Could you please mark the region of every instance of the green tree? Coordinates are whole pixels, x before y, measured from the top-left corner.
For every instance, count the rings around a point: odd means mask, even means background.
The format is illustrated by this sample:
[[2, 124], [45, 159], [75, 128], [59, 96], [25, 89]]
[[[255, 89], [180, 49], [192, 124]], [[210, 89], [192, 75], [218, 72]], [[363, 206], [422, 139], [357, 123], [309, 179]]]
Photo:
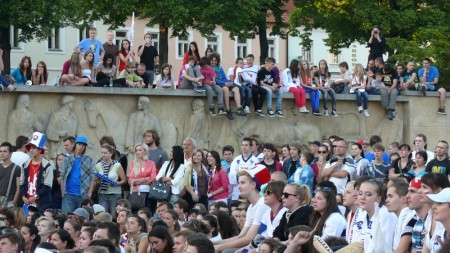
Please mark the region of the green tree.
[[74, 15], [77, 9], [72, 9], [76, 1], [72, 0], [63, 1], [61, 0], [55, 0], [51, 1], [47, 0], [38, 1], [24, 0], [20, 1], [4, 0], [0, 2], [0, 8], [2, 11], [2, 17], [0, 20], [0, 43], [3, 49], [3, 59], [5, 66], [5, 73], [10, 73], [10, 67], [11, 35], [11, 26], [20, 30], [18, 39], [23, 42], [31, 40], [35, 38], [39, 40], [44, 40], [52, 35], [52, 28], [57, 28], [77, 24], [79, 20], [75, 18], [79, 15]]
[[[339, 1], [331, 0], [293, 0], [297, 8], [291, 13], [289, 21], [292, 33], [301, 37], [303, 46], [310, 47], [310, 36], [312, 29], [321, 28], [325, 30], [329, 36], [324, 42], [334, 53], [338, 53], [340, 48], [348, 47], [353, 42], [367, 43], [371, 29], [375, 25], [379, 25], [382, 30], [382, 34], [387, 40], [387, 50], [390, 62], [413, 60], [420, 61], [425, 56], [433, 58], [436, 65], [440, 68], [441, 76], [448, 76], [449, 72], [448, 61], [450, 48], [448, 43], [449, 39], [450, 25], [448, 21], [450, 17], [450, 2], [435, 0], [428, 1], [424, 0], [344, 0]], [[303, 27], [300, 31], [294, 28], [298, 27]]]

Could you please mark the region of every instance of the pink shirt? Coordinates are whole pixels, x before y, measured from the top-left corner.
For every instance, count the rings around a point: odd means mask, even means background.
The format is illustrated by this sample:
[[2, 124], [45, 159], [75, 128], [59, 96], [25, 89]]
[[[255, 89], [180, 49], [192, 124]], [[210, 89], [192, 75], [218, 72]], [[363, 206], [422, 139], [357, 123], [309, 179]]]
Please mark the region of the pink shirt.
[[222, 187], [223, 191], [220, 193], [209, 198], [211, 200], [215, 200], [224, 199], [228, 198], [229, 193], [228, 191], [229, 187], [229, 183], [227, 173], [223, 170], [222, 169], [216, 174], [212, 173], [209, 184], [210, 183], [208, 192], [211, 193], [216, 191], [217, 190]]
[[[145, 184], [146, 185], [150, 185], [156, 178], [156, 167], [154, 162], [150, 160], [148, 160], [140, 166], [139, 172], [136, 176], [134, 172], [135, 161], [133, 160], [130, 165], [129, 170], [129, 176], [128, 174], [129, 179], [129, 183], [134, 179], [141, 179], [146, 177], [150, 177], [150, 181], [149, 179]], [[138, 190], [138, 185], [134, 185], [132, 188], [133, 192]]]
[[210, 67], [201, 67], [200, 70], [201, 74], [205, 77], [204, 78], [202, 81], [203, 84], [211, 84], [209, 83], [213, 80], [215, 80], [216, 74], [214, 69]]

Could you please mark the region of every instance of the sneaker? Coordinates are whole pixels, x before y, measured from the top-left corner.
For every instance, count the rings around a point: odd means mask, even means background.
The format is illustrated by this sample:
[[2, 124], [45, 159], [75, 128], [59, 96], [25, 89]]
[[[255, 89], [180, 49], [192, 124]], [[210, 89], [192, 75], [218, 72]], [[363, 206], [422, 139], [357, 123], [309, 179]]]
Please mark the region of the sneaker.
[[195, 91], [199, 93], [205, 92], [206, 91], [204, 87], [202, 86], [196, 86], [194, 87], [194, 91]]
[[324, 111], [323, 115], [325, 116], [329, 116], [328, 110], [327, 109], [325, 110]]
[[248, 115], [245, 113], [243, 108], [239, 108], [235, 110], [234, 113], [239, 116], [244, 116]]
[[368, 117], [370, 116], [367, 109], [365, 111], [364, 109], [364, 114], [367, 118]]
[[245, 106], [244, 111], [244, 113], [249, 114], [250, 112], [250, 110], [248, 106]]
[[393, 111], [391, 110], [389, 110], [387, 117], [389, 120], [393, 120], [395, 117], [395, 115]]
[[306, 109], [306, 107], [301, 107], [299, 111], [301, 112], [299, 113], [305, 113], [305, 114], [309, 113], [309, 110]]
[[315, 110], [317, 111], [313, 111], [312, 114], [316, 116], [322, 116], [322, 115], [319, 110]]
[[261, 109], [257, 110], [256, 109], [255, 113], [260, 116], [263, 117], [265, 116], [262, 111]]
[[362, 106], [358, 106], [358, 112], [361, 113], [363, 112], [363, 107]]
[[445, 107], [440, 107], [438, 110], [438, 114], [444, 115], [448, 115], [447, 114], [445, 110]]
[[280, 110], [278, 110], [275, 112], [276, 116], [280, 117], [284, 117], [284, 115], [282, 111]]
[[210, 109], [210, 116], [216, 116], [217, 115], [215, 111], [215, 109], [216, 108], [212, 107]]
[[218, 109], [218, 114], [221, 115], [227, 114], [227, 112], [223, 109], [225, 108], [221, 107]]
[[425, 85], [421, 85], [420, 90], [421, 91], [423, 96], [426, 96], [426, 86]]
[[235, 119], [232, 112], [231, 111], [227, 111], [226, 113], [226, 117], [230, 120], [234, 120]]
[[338, 115], [336, 111], [337, 110], [332, 110], [331, 115], [335, 116], [333, 117], [338, 117]]
[[274, 117], [275, 115], [275, 114], [272, 110], [268, 110], [268, 113], [269, 117]]

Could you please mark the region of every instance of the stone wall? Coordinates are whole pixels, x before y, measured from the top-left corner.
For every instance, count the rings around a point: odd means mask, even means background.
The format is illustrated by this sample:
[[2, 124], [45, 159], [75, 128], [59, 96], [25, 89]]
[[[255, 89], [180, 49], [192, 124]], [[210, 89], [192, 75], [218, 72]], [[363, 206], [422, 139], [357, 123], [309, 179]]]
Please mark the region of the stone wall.
[[[397, 118], [392, 121], [385, 118], [385, 110], [380, 106], [379, 96], [370, 96], [369, 107], [370, 118], [358, 113], [354, 95], [337, 95], [337, 105], [338, 117], [328, 116], [317, 117], [310, 114], [300, 114], [295, 107], [291, 94], [286, 94], [283, 103], [284, 118], [259, 117], [252, 113], [245, 117], [238, 116], [232, 121], [221, 115], [209, 117], [205, 95], [185, 90], [150, 90], [119, 88], [72, 87], [21, 86], [14, 92], [2, 91], [0, 105], [2, 109], [0, 113], [2, 131], [0, 135], [0, 140], [8, 140], [14, 144], [15, 138], [18, 134], [30, 134], [36, 129], [45, 132], [50, 139], [48, 143], [52, 156], [62, 149], [57, 139], [66, 135], [79, 134], [87, 135], [89, 142], [88, 154], [96, 158], [100, 157], [98, 140], [104, 135], [112, 135], [116, 141], [119, 151], [125, 152], [141, 139], [143, 129], [156, 127], [162, 136], [162, 146], [167, 149], [176, 144], [180, 145], [183, 139], [188, 136], [197, 140], [200, 148], [220, 149], [227, 144], [233, 145], [239, 154], [240, 141], [242, 137], [252, 135], [266, 142], [271, 142], [280, 146], [293, 140], [307, 141], [320, 140], [332, 134], [336, 134], [348, 140], [368, 139], [373, 133], [381, 135], [385, 144], [395, 141], [411, 143], [417, 133], [425, 133], [432, 148], [438, 140], [447, 138], [446, 133], [449, 129], [450, 117], [437, 114], [438, 99], [435, 94], [420, 98], [416, 92], [409, 92], [407, 96], [400, 96], [397, 105]], [[150, 105], [147, 114], [138, 109], [138, 100], [142, 95], [150, 99]], [[22, 105], [29, 95], [29, 107]], [[67, 128], [67, 132], [60, 133], [58, 129]], [[66, 114], [70, 120], [63, 120]], [[143, 119], [139, 119], [143, 115], [148, 115]]]

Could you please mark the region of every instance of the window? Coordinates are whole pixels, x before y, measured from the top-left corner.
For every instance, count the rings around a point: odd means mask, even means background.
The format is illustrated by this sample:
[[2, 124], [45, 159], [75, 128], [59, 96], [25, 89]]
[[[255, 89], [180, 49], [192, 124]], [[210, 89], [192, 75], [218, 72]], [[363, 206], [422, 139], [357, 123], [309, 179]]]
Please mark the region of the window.
[[114, 33], [116, 33], [115, 40], [116, 45], [119, 47], [119, 51], [121, 48], [122, 40], [127, 39], [129, 40], [128, 33], [128, 31], [124, 30], [118, 30]]
[[214, 35], [210, 35], [212, 36], [207, 36], [206, 40], [207, 40], [206, 44], [206, 48], [213, 48], [211, 49], [215, 52], [218, 52], [218, 36]]
[[302, 49], [302, 59], [308, 61], [310, 63], [314, 62], [313, 61], [312, 56], [312, 52], [311, 54], [313, 47], [312, 43], [310, 49], [307, 49], [307, 48], [303, 46]]
[[51, 51], [62, 51], [61, 42], [61, 29], [59, 28], [53, 28], [52, 31], [52, 36], [49, 36], [48, 39], [48, 50]]
[[236, 44], [235, 48], [237, 49], [235, 51], [236, 57], [234, 58], [241, 57], [245, 59], [247, 55], [251, 53], [251, 40], [248, 39], [236, 38]]
[[79, 41], [82, 41], [84, 39], [89, 38], [89, 27], [86, 27], [82, 29], [79, 29]]
[[268, 56], [274, 58], [276, 58], [275, 53], [275, 39], [269, 39], [267, 40], [268, 44]]
[[10, 26], [10, 39], [11, 49], [14, 51], [22, 51], [24, 50], [23, 43], [19, 41], [21, 31], [17, 28], [18, 27]]
[[[176, 38], [176, 58], [179, 59], [183, 59], [185, 52], [187, 52], [189, 48], [189, 44], [191, 40], [192, 42], [192, 32], [188, 32], [188, 34], [186, 35], [181, 35]], [[201, 52], [200, 55], [202, 55]]]
[[339, 56], [338, 54], [330, 53], [329, 56], [329, 63], [332, 64], [338, 64], [339, 62]]

